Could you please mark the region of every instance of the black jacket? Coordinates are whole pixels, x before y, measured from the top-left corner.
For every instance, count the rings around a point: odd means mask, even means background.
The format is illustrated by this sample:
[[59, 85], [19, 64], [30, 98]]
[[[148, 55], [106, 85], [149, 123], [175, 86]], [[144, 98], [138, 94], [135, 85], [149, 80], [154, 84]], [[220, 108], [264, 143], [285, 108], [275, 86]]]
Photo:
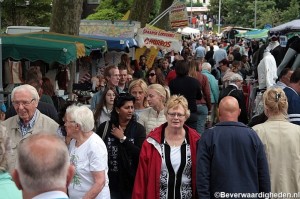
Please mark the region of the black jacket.
[[239, 106], [241, 110], [241, 112], [239, 116], [238, 121], [244, 123], [244, 124], [248, 124], [248, 118], [247, 114], [246, 103], [243, 92], [242, 90], [238, 90], [236, 86], [232, 85], [228, 85], [225, 89], [222, 90], [219, 97], [219, 100], [218, 105], [222, 99], [227, 96], [231, 96], [237, 99]]

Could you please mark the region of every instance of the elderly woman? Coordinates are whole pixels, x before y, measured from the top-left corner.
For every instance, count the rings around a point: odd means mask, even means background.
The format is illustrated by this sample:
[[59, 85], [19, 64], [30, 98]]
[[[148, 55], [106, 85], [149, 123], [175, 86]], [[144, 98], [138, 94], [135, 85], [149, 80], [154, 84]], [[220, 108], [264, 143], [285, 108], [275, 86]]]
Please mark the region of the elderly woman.
[[140, 113], [144, 111], [148, 108], [147, 97], [147, 85], [145, 81], [141, 79], [136, 79], [138, 80], [133, 80], [130, 84], [128, 90], [129, 93], [135, 97], [134, 108], [135, 113], [137, 116], [138, 117]]
[[0, 196], [5, 198], [8, 199], [21, 199], [22, 197], [22, 192], [17, 188], [15, 184], [12, 180], [12, 178], [9, 172], [8, 163], [7, 159], [9, 156], [10, 145], [10, 141], [5, 127], [3, 126], [1, 122], [0, 123], [0, 187], [1, 185], [0, 192]]
[[92, 131], [94, 127], [94, 117], [92, 111], [88, 107], [72, 105], [73, 106], [68, 107], [64, 118], [66, 132], [69, 137], [73, 138], [70, 143], [69, 148], [70, 158], [71, 162], [75, 167], [76, 172], [68, 188], [68, 192], [71, 199], [93, 198], [102, 199], [106, 199], [110, 198], [110, 193], [108, 185], [108, 177], [107, 150], [104, 143], [100, 137]]
[[158, 84], [151, 84], [148, 88], [147, 93], [148, 93], [147, 97], [148, 103], [151, 108], [148, 109], [140, 114], [138, 121], [141, 124], [146, 128], [146, 133], [149, 134], [151, 130], [157, 127], [166, 122], [166, 118], [164, 114], [164, 112], [165, 104], [169, 97], [169, 91], [165, 89], [162, 85]]
[[166, 198], [196, 198], [196, 142], [200, 139], [200, 135], [195, 130], [190, 128], [184, 124], [190, 114], [187, 100], [182, 96], [172, 95], [166, 104], [165, 115], [167, 119], [167, 123], [163, 124], [150, 133], [147, 139], [143, 144], [141, 151], [140, 158], [133, 191], [133, 199], [140, 199], [149, 198], [153, 199]]
[[131, 198], [132, 191], [136, 170], [138, 165], [139, 155], [142, 144], [146, 137], [145, 128], [140, 124], [135, 121], [134, 114], [134, 105], [135, 99], [130, 93], [121, 93], [115, 99], [110, 121], [101, 124], [97, 130], [97, 134], [103, 138], [108, 150], [108, 162], [109, 170], [108, 175], [110, 180], [109, 184], [112, 198], [117, 198], [127, 199]]
[[263, 95], [264, 111], [269, 120], [265, 122], [252, 127], [257, 133], [264, 145], [268, 161], [271, 181], [271, 192], [276, 193], [282, 192], [287, 193], [298, 193], [300, 190], [300, 180], [299, 176], [300, 172], [300, 149], [299, 145], [300, 141], [300, 126], [290, 123], [287, 119], [288, 102], [284, 91], [280, 88], [274, 88], [272, 87], [265, 91]]

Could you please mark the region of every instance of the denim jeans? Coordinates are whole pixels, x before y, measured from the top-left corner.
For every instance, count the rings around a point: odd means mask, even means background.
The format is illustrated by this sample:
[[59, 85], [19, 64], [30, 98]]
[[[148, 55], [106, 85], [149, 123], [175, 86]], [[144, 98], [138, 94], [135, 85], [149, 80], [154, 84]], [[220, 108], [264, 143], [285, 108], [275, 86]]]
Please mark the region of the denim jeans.
[[199, 134], [202, 134], [204, 132], [205, 128], [206, 119], [208, 114], [208, 110], [207, 106], [202, 104], [198, 104], [197, 107], [197, 129], [196, 129]]

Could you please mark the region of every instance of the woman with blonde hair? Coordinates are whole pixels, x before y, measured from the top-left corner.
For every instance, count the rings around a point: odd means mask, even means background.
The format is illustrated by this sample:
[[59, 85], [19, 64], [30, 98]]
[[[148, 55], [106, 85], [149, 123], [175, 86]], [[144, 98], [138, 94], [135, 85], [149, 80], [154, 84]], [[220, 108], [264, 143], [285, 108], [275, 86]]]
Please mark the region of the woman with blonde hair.
[[288, 101], [284, 91], [280, 88], [271, 87], [263, 93], [264, 112], [269, 119], [265, 122], [252, 127], [257, 133], [264, 145], [269, 165], [271, 184], [271, 192], [275, 193], [282, 192], [291, 194], [300, 192], [300, 144], [300, 126], [290, 123], [287, 118]]
[[152, 85], [148, 86], [147, 93], [147, 100], [150, 107], [150, 108], [140, 114], [139, 117], [138, 122], [143, 125], [146, 129], [146, 133], [149, 134], [151, 130], [152, 130], [157, 127], [166, 122], [166, 118], [164, 114], [164, 112], [165, 104], [169, 97], [169, 91], [165, 89], [162, 85], [158, 84], [150, 84]]
[[192, 199], [197, 198], [196, 193], [196, 146], [197, 142], [200, 138], [200, 135], [193, 129], [184, 124], [186, 120], [190, 117], [190, 111], [188, 108], [188, 102], [185, 97], [177, 95], [172, 95], [166, 104], [164, 112], [167, 120], [168, 121], [149, 133], [147, 140], [143, 143], [140, 154], [139, 163], [137, 171], [133, 190], [132, 199], [140, 199], [179, 198], [188, 198]]
[[135, 113], [137, 116], [138, 117], [140, 113], [144, 111], [148, 108], [147, 97], [147, 87], [148, 87], [145, 81], [141, 79], [136, 79], [131, 82], [128, 88], [128, 92], [135, 97], [134, 109]]

